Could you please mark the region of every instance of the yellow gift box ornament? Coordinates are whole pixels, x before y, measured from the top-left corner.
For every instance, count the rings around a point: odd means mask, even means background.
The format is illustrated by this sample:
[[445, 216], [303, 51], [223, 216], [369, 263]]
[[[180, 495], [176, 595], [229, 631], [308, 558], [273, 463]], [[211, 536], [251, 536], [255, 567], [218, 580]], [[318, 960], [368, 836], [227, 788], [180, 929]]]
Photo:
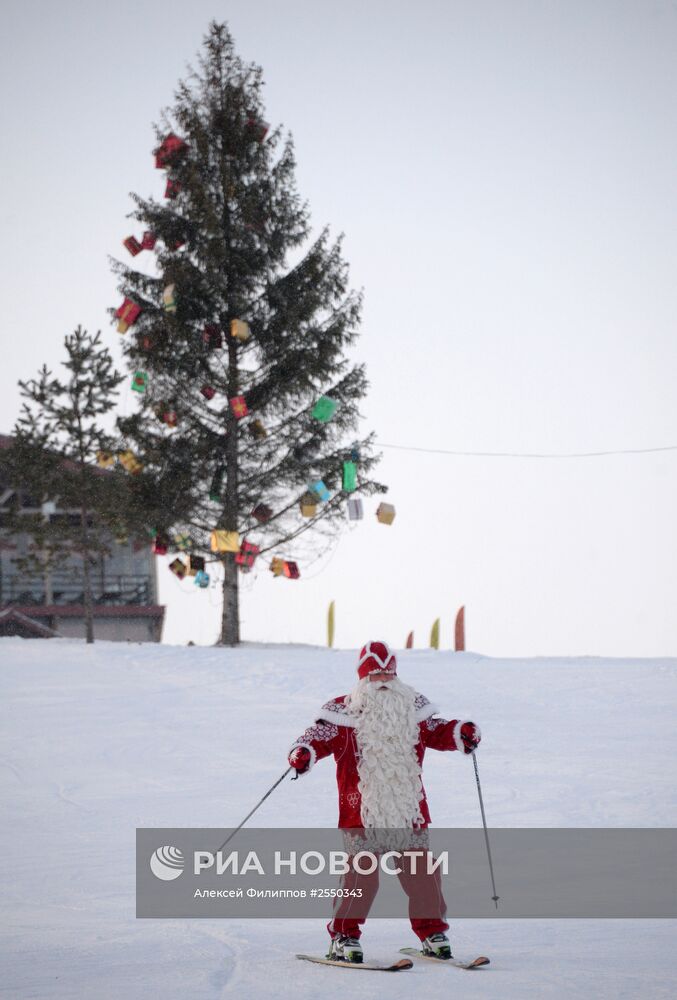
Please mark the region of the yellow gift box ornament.
[[177, 308], [177, 301], [175, 288], [176, 288], [175, 284], [170, 284], [163, 289], [163, 302], [164, 310], [169, 313], [175, 313]]
[[232, 319], [230, 323], [230, 330], [231, 336], [242, 342], [246, 342], [250, 337], [250, 329], [248, 323], [239, 319]]
[[110, 452], [102, 450], [97, 451], [96, 458], [97, 465], [101, 468], [111, 468], [115, 463], [115, 456]]
[[137, 474], [143, 468], [142, 464], [137, 458], [132, 451], [125, 451], [118, 453], [118, 460], [125, 470], [131, 474]]
[[285, 560], [278, 557], [273, 557], [271, 561], [270, 567], [270, 571], [273, 573], [274, 577], [278, 577], [284, 575], [285, 564]]
[[220, 553], [227, 552], [239, 552], [240, 548], [240, 540], [238, 532], [234, 531], [218, 530], [218, 529], [211, 532], [211, 551]]
[[314, 493], [306, 492], [301, 499], [300, 504], [301, 513], [303, 517], [311, 518], [315, 516], [317, 512], [317, 497]]
[[376, 513], [379, 522], [390, 525], [393, 523], [396, 513], [395, 508], [393, 505], [386, 503], [380, 503]]

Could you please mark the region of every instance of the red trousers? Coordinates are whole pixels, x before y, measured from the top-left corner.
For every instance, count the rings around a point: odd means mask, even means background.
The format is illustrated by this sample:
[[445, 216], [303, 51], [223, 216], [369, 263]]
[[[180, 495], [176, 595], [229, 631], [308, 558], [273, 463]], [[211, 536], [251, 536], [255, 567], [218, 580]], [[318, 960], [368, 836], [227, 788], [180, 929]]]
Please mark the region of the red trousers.
[[[440, 873], [438, 869], [429, 875], [420, 861], [414, 874], [404, 860], [399, 864], [404, 870], [397, 876], [409, 900], [409, 917], [412, 929], [421, 941], [433, 934], [447, 931], [449, 926], [445, 920], [446, 904], [442, 894]], [[360, 939], [362, 928], [379, 887], [379, 867], [370, 874], [362, 874], [352, 869], [352, 857], [350, 871], [341, 877], [341, 889], [362, 891], [361, 897], [337, 897], [333, 917], [326, 927], [332, 938], [340, 934]]]

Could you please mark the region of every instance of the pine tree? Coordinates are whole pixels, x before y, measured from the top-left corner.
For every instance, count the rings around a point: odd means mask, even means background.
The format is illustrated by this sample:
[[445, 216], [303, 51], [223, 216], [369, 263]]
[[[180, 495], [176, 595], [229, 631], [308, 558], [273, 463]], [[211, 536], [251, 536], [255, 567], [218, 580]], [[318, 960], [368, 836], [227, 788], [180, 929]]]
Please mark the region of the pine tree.
[[[155, 248], [156, 274], [150, 275], [115, 261], [121, 291], [134, 311], [121, 314], [134, 322], [123, 349], [131, 369], [149, 380], [138, 411], [120, 421], [120, 429], [143, 461], [144, 472], [133, 485], [146, 507], [149, 526], [168, 535], [178, 524], [189, 531], [194, 547], [205, 551], [214, 528], [253, 538], [263, 554], [276, 551], [311, 530], [315, 552], [343, 525], [348, 491], [367, 496], [386, 489], [369, 476], [378, 459], [373, 453], [373, 435], [351, 443], [360, 415], [357, 408], [368, 387], [363, 365], [351, 364], [345, 353], [357, 336], [363, 297], [348, 288], [347, 266], [342, 257], [341, 239], [332, 240], [326, 227], [312, 240], [309, 212], [296, 191], [293, 141], [278, 128], [268, 135], [263, 116], [261, 68], [241, 62], [226, 25], [211, 22], [197, 68], [179, 85], [173, 107], [165, 112], [157, 134], [156, 164], [167, 170], [167, 192], [163, 202], [132, 195], [136, 206], [132, 215], [145, 231], [144, 243], [126, 243], [136, 259], [141, 245]], [[238, 570], [235, 551], [215, 555], [223, 565], [223, 607], [220, 642], [231, 646], [239, 641]], [[311, 482], [322, 480], [332, 495], [311, 517], [302, 517], [299, 506]], [[337, 404], [335, 414], [326, 423], [312, 415], [315, 404], [324, 395]], [[357, 484], [348, 481], [355, 470], [343, 463], [357, 463]], [[234, 411], [243, 396], [248, 416]]]
[[124, 378], [115, 369], [111, 355], [101, 342], [100, 333], [91, 335], [78, 326], [72, 335], [65, 336], [67, 381], [58, 380], [44, 365], [39, 371], [37, 378], [18, 382], [24, 402], [13, 432], [13, 444], [2, 458], [7, 480], [25, 496], [31, 496], [40, 513], [28, 514], [18, 507], [6, 526], [10, 532], [26, 532], [32, 537], [32, 552], [17, 563], [28, 576], [41, 575], [45, 578], [47, 604], [49, 600], [49, 580], [55, 567], [63, 568], [81, 579], [87, 642], [94, 642], [91, 566], [96, 557], [108, 552], [113, 527], [127, 523], [127, 493], [124, 476], [102, 470], [95, 463], [97, 452], [112, 450], [114, 439], [97, 422], [116, 405], [117, 387]]

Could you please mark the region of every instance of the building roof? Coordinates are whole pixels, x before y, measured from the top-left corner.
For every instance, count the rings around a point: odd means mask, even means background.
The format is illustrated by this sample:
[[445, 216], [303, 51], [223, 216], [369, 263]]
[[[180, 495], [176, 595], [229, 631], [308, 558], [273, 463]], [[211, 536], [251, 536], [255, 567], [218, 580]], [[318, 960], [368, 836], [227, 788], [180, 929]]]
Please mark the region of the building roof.
[[[164, 618], [165, 606], [149, 605], [95, 605], [93, 609], [94, 619], [101, 618], [136, 618], [140, 617], [157, 618]], [[25, 616], [29, 616], [35, 619], [51, 618], [52, 617], [63, 618], [84, 617], [84, 605], [31, 605], [13, 606], [5, 610], [16, 611]]]
[[46, 626], [14, 607], [10, 607], [0, 611], [0, 635], [8, 628], [13, 625], [33, 636], [37, 638], [42, 638], [59, 637], [59, 633], [53, 629]]

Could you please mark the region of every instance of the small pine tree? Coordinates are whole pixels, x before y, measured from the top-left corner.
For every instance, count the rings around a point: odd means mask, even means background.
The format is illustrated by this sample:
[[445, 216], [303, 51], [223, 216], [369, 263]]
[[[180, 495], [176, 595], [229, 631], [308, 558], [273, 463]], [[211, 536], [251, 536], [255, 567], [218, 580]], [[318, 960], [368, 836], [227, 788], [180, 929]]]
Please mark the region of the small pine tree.
[[28, 575], [44, 575], [49, 599], [49, 579], [55, 567], [64, 567], [82, 581], [87, 643], [94, 642], [91, 569], [95, 557], [109, 551], [112, 527], [118, 524], [127, 504], [124, 476], [103, 471], [95, 465], [97, 451], [111, 451], [114, 441], [97, 422], [115, 406], [118, 386], [124, 377], [115, 370], [110, 352], [101, 344], [100, 333], [91, 335], [78, 326], [73, 334], [65, 337], [67, 381], [60, 381], [43, 365], [36, 379], [18, 382], [24, 402], [13, 433], [14, 440], [4, 457], [5, 474], [9, 482], [42, 509], [30, 515], [18, 508], [6, 526], [10, 532], [26, 532], [32, 537], [32, 553], [17, 562], [20, 569]]
[[[351, 443], [359, 417], [358, 407], [368, 388], [363, 365], [349, 363], [345, 351], [357, 338], [362, 296], [350, 290], [340, 239], [332, 241], [326, 228], [310, 243], [309, 213], [295, 189], [293, 142], [277, 128], [267, 137], [261, 94], [261, 68], [241, 62], [226, 25], [211, 23], [197, 69], [179, 85], [174, 106], [165, 115], [158, 136], [157, 164], [167, 170], [167, 197], [162, 202], [133, 195], [136, 209], [132, 214], [155, 245], [156, 275], [114, 262], [123, 295], [142, 310], [124, 345], [129, 365], [149, 378], [138, 412], [120, 421], [119, 428], [143, 459], [144, 472], [133, 485], [146, 507], [149, 524], [167, 534], [176, 524], [189, 528], [194, 545], [205, 551], [213, 528], [253, 537], [263, 553], [278, 550], [312, 529], [316, 548], [342, 526], [348, 491], [367, 496], [386, 489], [369, 476], [378, 459], [373, 453], [373, 436]], [[239, 641], [238, 576], [235, 551], [216, 555], [223, 565], [223, 606], [220, 643], [232, 645]], [[311, 481], [322, 480], [333, 495], [310, 517], [303, 517], [298, 507]], [[327, 423], [313, 417], [313, 408], [322, 395], [338, 405]], [[358, 463], [357, 484], [343, 478], [345, 462]], [[268, 520], [251, 516], [258, 504], [273, 512]], [[242, 396], [249, 415], [236, 409]]]

